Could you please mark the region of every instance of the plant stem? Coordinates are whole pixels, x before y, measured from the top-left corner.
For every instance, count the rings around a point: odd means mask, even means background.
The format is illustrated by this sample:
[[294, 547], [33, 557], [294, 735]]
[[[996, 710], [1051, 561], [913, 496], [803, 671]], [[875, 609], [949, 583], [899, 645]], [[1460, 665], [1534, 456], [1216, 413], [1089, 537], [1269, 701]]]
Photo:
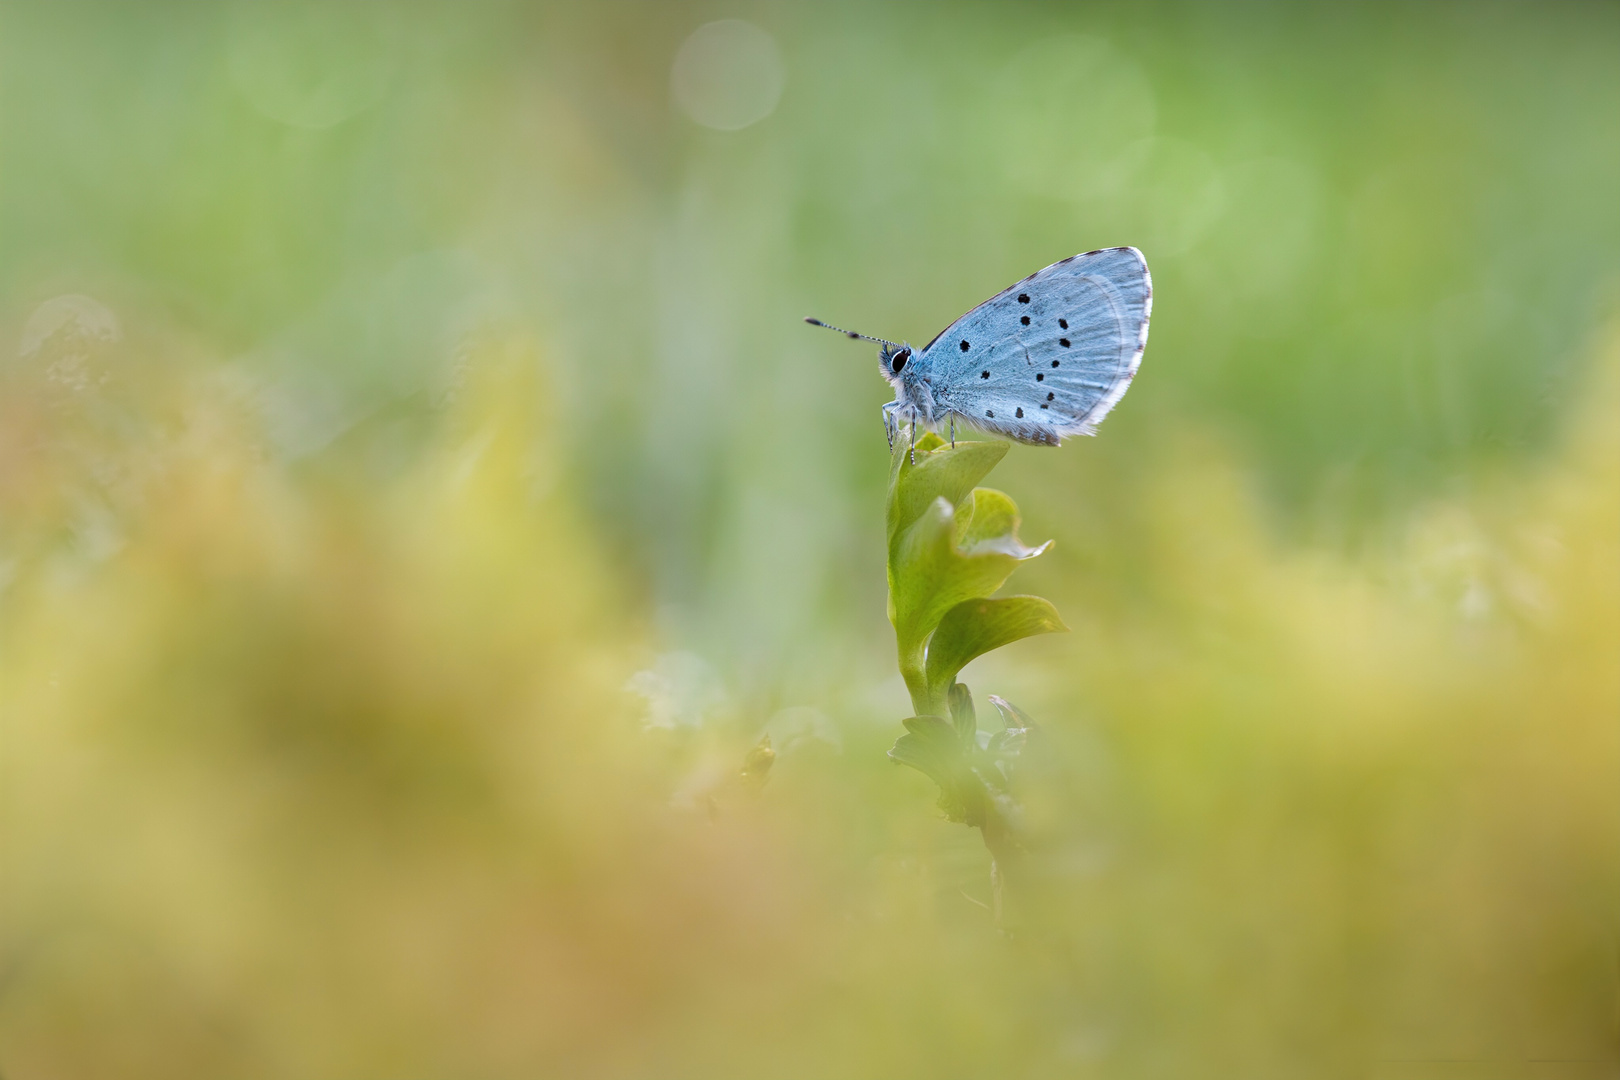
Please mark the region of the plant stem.
[[925, 654], [923, 648], [917, 648], [909, 655], [902, 651], [898, 657], [899, 667], [912, 701], [915, 715], [931, 715], [949, 718], [948, 698], [945, 694], [932, 692], [927, 682], [925, 672]]

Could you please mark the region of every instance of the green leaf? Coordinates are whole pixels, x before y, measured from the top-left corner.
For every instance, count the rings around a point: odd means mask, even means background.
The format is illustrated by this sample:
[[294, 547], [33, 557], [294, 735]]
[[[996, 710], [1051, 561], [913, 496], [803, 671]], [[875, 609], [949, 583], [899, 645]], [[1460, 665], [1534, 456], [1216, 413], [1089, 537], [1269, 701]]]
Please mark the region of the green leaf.
[[903, 438], [897, 438], [892, 460], [886, 515], [887, 535], [892, 551], [900, 535], [941, 497], [954, 508], [962, 503], [975, 486], [1008, 452], [1009, 444], [996, 441], [961, 442], [951, 449], [931, 433], [919, 442], [915, 452], [916, 464], [911, 464], [912, 452]]
[[996, 599], [970, 599], [952, 606], [942, 617], [927, 646], [926, 681], [932, 689], [952, 684], [958, 672], [974, 658], [1007, 644], [1030, 636], [1067, 630], [1053, 605], [1045, 599], [1033, 596], [1016, 596]]
[[914, 655], [920, 662], [923, 645], [946, 611], [962, 601], [994, 594], [1017, 566], [1020, 558], [995, 549], [964, 553], [955, 546], [953, 509], [945, 499], [939, 498], [903, 534], [891, 562], [890, 612], [903, 660]]
[[888, 504], [888, 616], [895, 627], [900, 665], [918, 715], [947, 715], [951, 671], [942, 681], [930, 679], [924, 669], [928, 641], [946, 612], [959, 603], [991, 596], [1003, 585], [1019, 561], [1041, 554], [1049, 545], [1032, 548], [1023, 544], [1017, 534], [1019, 518], [1015, 502], [1000, 491], [972, 487], [1007, 453], [1008, 444], [997, 442], [965, 442], [951, 448], [931, 433], [920, 440], [914, 450], [899, 438], [892, 461]]
[[1050, 546], [1050, 541], [1036, 549], [1023, 545], [1017, 535], [1020, 519], [1016, 505], [1011, 498], [999, 491], [978, 487], [971, 492], [972, 498], [958, 508], [956, 542], [965, 552], [996, 551], [1022, 559], [1041, 554]]
[[[1066, 629], [1050, 604], [1036, 596], [990, 599], [1022, 560], [1041, 554], [1050, 544], [1030, 549], [1017, 537], [1020, 521], [1016, 504], [1003, 492], [975, 487], [1010, 449], [1002, 442], [965, 442], [951, 448], [931, 432], [910, 445], [909, 433], [895, 442], [885, 511], [889, 584], [888, 613], [896, 632], [900, 668], [917, 714], [903, 721], [906, 729], [888, 753], [891, 759], [928, 775], [939, 788], [938, 804], [950, 820], [979, 828], [997, 859], [1017, 849], [1021, 813], [1010, 787], [1010, 768], [1022, 757], [1031, 728], [1009, 726], [980, 744], [976, 712], [970, 689], [954, 680], [961, 668], [976, 656], [1023, 637]], [[1011, 707], [994, 695], [990, 699], [1005, 717]]]
[[[997, 763], [998, 773], [1011, 780], [1015, 774], [1027, 772], [1032, 765], [1038, 769], [1051, 767], [1050, 760], [1037, 751], [1040, 744], [1039, 729], [1034, 720], [1020, 709], [999, 696], [989, 694], [989, 699], [1001, 715], [1006, 727], [991, 736], [986, 747], [986, 756]], [[1035, 760], [1030, 762], [1032, 751]]]
[[909, 735], [930, 760], [937, 758], [941, 760], [954, 759], [960, 755], [960, 746], [954, 725], [944, 718], [930, 715], [920, 715], [907, 718], [902, 722]]
[[963, 746], [953, 725], [941, 717], [929, 715], [908, 717], [904, 722], [908, 732], [899, 738], [889, 753], [890, 759], [921, 771], [940, 787], [939, 805], [952, 821], [981, 827], [987, 819], [993, 796], [980, 776], [974, 771], [969, 751]]
[[976, 747], [977, 720], [973, 700], [968, 687], [960, 683], [955, 683], [950, 687], [948, 699], [951, 715], [959, 741], [965, 747]]
[[941, 717], [921, 715], [907, 718], [903, 723], [908, 733], [901, 736], [889, 752], [889, 757], [896, 762], [907, 765], [927, 775], [944, 789], [952, 785], [965, 764], [954, 726]]
[[1035, 730], [1037, 726], [1034, 720], [1025, 712], [1005, 699], [995, 695], [989, 695], [989, 700], [1001, 715], [1006, 732]]

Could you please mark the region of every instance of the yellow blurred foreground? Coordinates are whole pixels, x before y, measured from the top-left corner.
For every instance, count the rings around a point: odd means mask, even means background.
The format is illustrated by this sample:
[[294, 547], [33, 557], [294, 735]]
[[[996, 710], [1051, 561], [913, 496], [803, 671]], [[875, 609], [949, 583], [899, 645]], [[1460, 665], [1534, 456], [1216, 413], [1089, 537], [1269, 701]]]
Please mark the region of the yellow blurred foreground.
[[[1089, 497], [1059, 503], [1026, 531], [1059, 539], [1051, 564], [1074, 633], [1014, 647], [977, 692], [1010, 692], [1049, 729], [1052, 776], [1029, 799], [1046, 844], [1011, 938], [993, 931], [977, 836], [939, 818], [926, 779], [883, 761], [901, 717], [854, 687], [818, 703], [840, 735], [787, 745], [757, 795], [731, 777], [766, 717], [695, 727], [645, 727], [645, 702], [624, 688], [655, 656], [634, 592], [583, 522], [540, 411], [544, 365], [525, 337], [489, 335], [469, 348], [458, 391], [432, 414], [413, 465], [382, 480], [358, 466], [277, 464], [229, 384], [183, 367], [117, 393], [40, 368], [18, 368], [5, 389], [4, 848], [0, 970], [0, 1071], [6, 1077], [498, 1077], [1613, 1076], [1617, 1059], [1617, 848], [1620, 843], [1620, 357], [1612, 334], [1584, 411], [1548, 461], [1416, 514], [1407, 538], [1359, 561], [1287, 547], [1269, 533], [1233, 455], [1196, 433], [1171, 436], [1126, 487], [1102, 440], [1076, 443]], [[989, 479], [1035, 505], [1048, 456]]]

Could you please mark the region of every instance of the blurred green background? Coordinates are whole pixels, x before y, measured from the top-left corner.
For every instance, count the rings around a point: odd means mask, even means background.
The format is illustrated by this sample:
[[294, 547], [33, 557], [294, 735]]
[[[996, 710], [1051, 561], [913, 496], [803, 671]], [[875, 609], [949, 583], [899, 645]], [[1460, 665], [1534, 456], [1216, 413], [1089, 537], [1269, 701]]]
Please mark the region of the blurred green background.
[[[0, 8], [0, 1077], [1613, 1077], [1620, 1068], [1620, 16], [1614, 4], [29, 4]], [[1096, 439], [1012, 452], [989, 481], [1020, 502], [1026, 539], [1057, 544], [1011, 584], [1052, 598], [1073, 630], [976, 661], [964, 681], [1017, 702], [1044, 725], [1050, 761], [1028, 804], [1043, 844], [1011, 937], [992, 927], [984, 847], [934, 809], [929, 781], [884, 759], [908, 707], [884, 613], [882, 384], [870, 349], [802, 325], [804, 314], [917, 343], [1005, 284], [1078, 250], [1135, 244], [1155, 273], [1155, 317], [1141, 378]], [[742, 754], [767, 732], [780, 754], [763, 790], [737, 782]]]

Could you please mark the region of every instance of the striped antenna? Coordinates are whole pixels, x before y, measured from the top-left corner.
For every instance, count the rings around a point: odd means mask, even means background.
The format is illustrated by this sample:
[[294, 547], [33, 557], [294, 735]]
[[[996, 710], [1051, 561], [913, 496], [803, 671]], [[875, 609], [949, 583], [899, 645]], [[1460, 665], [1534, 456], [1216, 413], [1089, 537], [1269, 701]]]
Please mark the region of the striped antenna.
[[880, 338], [870, 336], [841, 328], [812, 317], [807, 317], [803, 320], [809, 324], [834, 330], [852, 339], [862, 339], [881, 344], [890, 346], [896, 349], [903, 348], [900, 344]]

